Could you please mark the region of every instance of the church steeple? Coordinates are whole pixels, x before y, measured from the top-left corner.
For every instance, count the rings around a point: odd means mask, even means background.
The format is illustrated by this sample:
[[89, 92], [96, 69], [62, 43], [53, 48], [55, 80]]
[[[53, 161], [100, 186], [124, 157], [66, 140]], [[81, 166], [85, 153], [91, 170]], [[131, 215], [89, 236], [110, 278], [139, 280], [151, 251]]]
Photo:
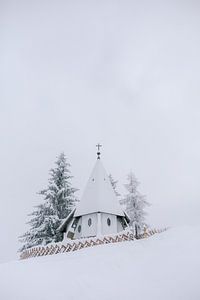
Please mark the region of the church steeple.
[[101, 155], [100, 149], [102, 146], [99, 142], [96, 146], [98, 150], [97, 153], [97, 159], [100, 159], [100, 155]]
[[115, 194], [110, 182], [110, 180], [104, 168], [101, 160], [98, 157], [92, 172], [80, 201], [77, 205], [75, 216], [85, 215], [87, 214], [101, 212], [107, 213], [119, 216], [124, 216], [124, 213]]
[[110, 180], [103, 166], [102, 162], [100, 158], [100, 149], [102, 145], [99, 143], [96, 145], [97, 149], [97, 159], [82, 196], [80, 201], [77, 205], [73, 212], [69, 215], [60, 228], [60, 232], [65, 232], [66, 239], [78, 239], [83, 238], [100, 236], [105, 235], [116, 234], [122, 231], [126, 228], [128, 228], [129, 219], [123, 209], [120, 205], [110, 181]]

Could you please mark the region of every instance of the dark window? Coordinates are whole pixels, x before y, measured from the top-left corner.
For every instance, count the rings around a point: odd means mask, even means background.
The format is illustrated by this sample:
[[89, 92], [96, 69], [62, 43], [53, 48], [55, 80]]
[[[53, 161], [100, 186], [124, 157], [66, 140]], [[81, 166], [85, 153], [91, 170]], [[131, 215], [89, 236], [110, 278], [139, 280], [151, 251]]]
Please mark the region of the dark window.
[[67, 238], [72, 239], [73, 239], [74, 235], [74, 233], [70, 231], [67, 233]]
[[89, 218], [88, 221], [88, 226], [91, 226], [92, 222], [91, 218]]
[[77, 226], [77, 225], [79, 218], [77, 218], [73, 221], [72, 228], [74, 228], [74, 230]]
[[78, 231], [80, 234], [81, 230], [81, 225], [79, 225], [78, 227]]
[[127, 226], [125, 219], [126, 218], [118, 217], [117, 216], [117, 220], [121, 225], [124, 230]]
[[107, 218], [107, 223], [109, 227], [111, 225], [111, 221], [110, 218]]

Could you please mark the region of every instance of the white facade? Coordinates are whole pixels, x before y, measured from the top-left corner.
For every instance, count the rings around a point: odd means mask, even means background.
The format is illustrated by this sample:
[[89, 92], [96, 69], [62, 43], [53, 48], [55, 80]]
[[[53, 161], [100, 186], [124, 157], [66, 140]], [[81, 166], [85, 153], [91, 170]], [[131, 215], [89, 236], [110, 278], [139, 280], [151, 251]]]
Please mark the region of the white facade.
[[76, 232], [79, 231], [81, 237], [89, 237], [96, 236], [97, 230], [97, 214], [93, 213], [95, 214], [85, 215], [81, 217], [80, 216], [81, 222], [81, 227], [78, 226]]
[[101, 233], [102, 235], [106, 235], [114, 233], [118, 232], [117, 231], [117, 219], [116, 215], [106, 214], [108, 213], [102, 213], [101, 216]]
[[84, 192], [80, 202], [68, 218], [64, 222], [60, 229], [64, 234], [64, 238], [71, 239], [76, 239], [106, 235], [115, 234], [120, 232], [125, 229], [128, 225], [128, 218], [122, 209], [116, 196], [111, 185], [110, 181], [102, 164], [99, 158], [98, 159], [86, 186], [86, 188]]
[[[123, 217], [118, 217], [115, 215], [104, 213], [92, 213], [94, 214], [90, 214], [79, 217], [75, 217], [70, 224], [70, 225], [66, 230], [65, 237], [68, 238], [72, 238], [72, 234], [73, 235], [73, 239], [76, 239], [89, 237], [93, 237], [105, 235], [109, 235], [113, 233], [118, 233], [125, 229], [124, 228], [119, 220]], [[67, 236], [68, 234], [69, 232], [69, 236]]]

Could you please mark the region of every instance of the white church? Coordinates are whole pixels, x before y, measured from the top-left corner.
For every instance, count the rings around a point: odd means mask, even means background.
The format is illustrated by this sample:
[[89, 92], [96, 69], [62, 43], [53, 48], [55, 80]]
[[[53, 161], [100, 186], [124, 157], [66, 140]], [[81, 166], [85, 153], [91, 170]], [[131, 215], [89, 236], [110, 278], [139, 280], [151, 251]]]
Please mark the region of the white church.
[[125, 212], [120, 205], [116, 195], [114, 191], [109, 178], [104, 168], [100, 158], [100, 149], [101, 145], [98, 144], [97, 160], [87, 184], [85, 190], [81, 199], [77, 206], [69, 215], [63, 223], [59, 229], [64, 235], [64, 240], [69, 239], [74, 240], [82, 238], [95, 237], [108, 235], [112, 234], [116, 234], [124, 230], [129, 228], [129, 218]]

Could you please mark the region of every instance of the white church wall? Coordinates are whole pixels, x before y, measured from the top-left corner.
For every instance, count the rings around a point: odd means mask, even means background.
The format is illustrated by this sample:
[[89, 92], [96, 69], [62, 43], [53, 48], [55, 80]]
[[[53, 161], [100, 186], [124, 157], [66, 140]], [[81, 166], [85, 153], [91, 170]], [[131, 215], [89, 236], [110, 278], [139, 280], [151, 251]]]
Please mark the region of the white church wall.
[[83, 215], [82, 218], [82, 224], [81, 233], [81, 237], [85, 237], [96, 236], [97, 230], [97, 214], [95, 213], [91, 214]]
[[99, 236], [104, 235], [115, 234], [119, 232], [123, 231], [127, 224], [124, 223], [124, 229], [122, 225], [123, 221], [123, 218], [112, 214], [104, 213], [100, 212], [102, 213], [94, 213], [85, 215], [78, 218], [74, 218], [68, 225], [67, 230], [64, 234], [64, 238], [67, 239], [71, 238], [73, 239], [77, 239], [89, 237]]
[[75, 230], [73, 226], [74, 220], [74, 218], [68, 225], [66, 228], [66, 230], [64, 234], [64, 239], [71, 239], [75, 236], [74, 235]]
[[80, 217], [75, 230], [74, 239], [78, 239], [82, 237], [82, 217]]
[[104, 235], [108, 234], [117, 233], [117, 219], [116, 215], [104, 213], [101, 213], [101, 234]]

